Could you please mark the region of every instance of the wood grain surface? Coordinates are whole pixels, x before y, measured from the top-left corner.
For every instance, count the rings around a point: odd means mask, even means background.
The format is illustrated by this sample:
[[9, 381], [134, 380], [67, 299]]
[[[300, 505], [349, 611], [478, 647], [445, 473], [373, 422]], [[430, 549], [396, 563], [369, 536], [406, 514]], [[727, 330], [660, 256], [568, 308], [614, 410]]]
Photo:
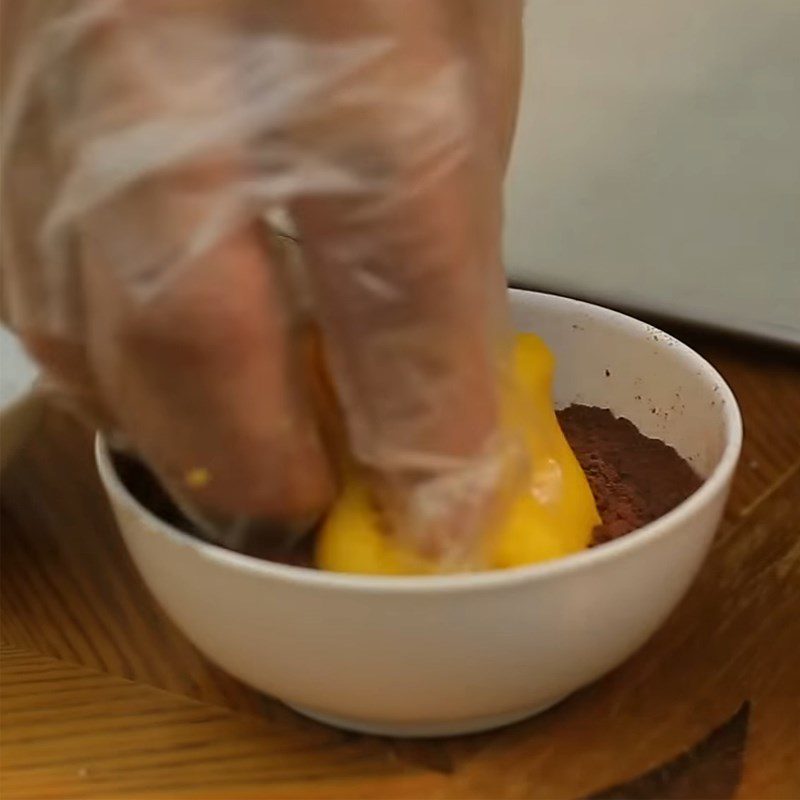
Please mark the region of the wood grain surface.
[[718, 366], [740, 399], [746, 426], [744, 451], [723, 525], [697, 583], [661, 631], [634, 657], [610, 675], [537, 718], [494, 733], [429, 741], [399, 741], [342, 733], [300, 718], [277, 702], [249, 690], [208, 663], [167, 620], [148, 595], [123, 548], [94, 472], [89, 434], [57, 409], [49, 409], [38, 435], [2, 477], [2, 670], [0, 795], [5, 800], [28, 798], [633, 798], [800, 798], [800, 371], [796, 355], [743, 342], [679, 333]]

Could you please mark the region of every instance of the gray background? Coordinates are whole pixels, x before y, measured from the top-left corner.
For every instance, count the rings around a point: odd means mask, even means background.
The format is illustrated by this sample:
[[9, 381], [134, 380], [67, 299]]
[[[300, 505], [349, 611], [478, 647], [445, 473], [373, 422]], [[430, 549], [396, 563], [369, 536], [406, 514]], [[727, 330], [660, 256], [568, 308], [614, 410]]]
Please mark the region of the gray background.
[[506, 259], [512, 280], [636, 308], [646, 309], [800, 343], [800, 0], [530, 0], [526, 10], [526, 71], [521, 114], [507, 188]]

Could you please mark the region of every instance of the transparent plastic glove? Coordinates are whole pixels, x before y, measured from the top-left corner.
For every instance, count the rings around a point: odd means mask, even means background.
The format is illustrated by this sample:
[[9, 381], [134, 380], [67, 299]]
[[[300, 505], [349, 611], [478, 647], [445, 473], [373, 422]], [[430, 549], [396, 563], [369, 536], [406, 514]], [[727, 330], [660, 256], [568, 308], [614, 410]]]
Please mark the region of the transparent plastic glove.
[[212, 517], [315, 518], [335, 493], [335, 477], [314, 412], [297, 295], [272, 244], [267, 220], [283, 213], [302, 242], [305, 283], [354, 459], [367, 471], [389, 528], [419, 549], [446, 560], [463, 559], [484, 526], [508, 444], [498, 434], [499, 392], [506, 341], [504, 280], [499, 254], [502, 179], [516, 110], [521, 32], [519, 0], [26, 0], [2, 5], [2, 312], [59, 387], [107, 429], [120, 432], [178, 498]]

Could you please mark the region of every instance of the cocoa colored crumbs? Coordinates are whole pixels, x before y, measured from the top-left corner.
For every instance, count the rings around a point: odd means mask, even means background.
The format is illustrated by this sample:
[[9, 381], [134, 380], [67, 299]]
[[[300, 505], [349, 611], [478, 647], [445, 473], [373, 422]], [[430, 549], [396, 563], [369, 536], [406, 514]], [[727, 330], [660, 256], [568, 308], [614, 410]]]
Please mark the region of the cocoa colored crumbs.
[[687, 462], [671, 447], [660, 440], [644, 436], [629, 419], [614, 416], [609, 410], [586, 405], [572, 405], [557, 412], [562, 429], [588, 478], [603, 523], [594, 530], [593, 546], [625, 535], [664, 515], [690, 496], [703, 482]]

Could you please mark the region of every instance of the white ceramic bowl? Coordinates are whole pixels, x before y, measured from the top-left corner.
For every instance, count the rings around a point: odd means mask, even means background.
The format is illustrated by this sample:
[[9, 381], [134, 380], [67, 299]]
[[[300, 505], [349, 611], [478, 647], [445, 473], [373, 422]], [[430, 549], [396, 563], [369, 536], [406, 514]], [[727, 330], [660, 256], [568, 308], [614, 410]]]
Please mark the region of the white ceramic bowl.
[[208, 657], [239, 679], [312, 717], [343, 728], [391, 735], [426, 736], [471, 732], [503, 725], [543, 710], [619, 664], [647, 640], [683, 596], [705, 556], [722, 512], [741, 445], [742, 421], [733, 395], [717, 372], [698, 355], [673, 338], [635, 319], [592, 305], [542, 294], [512, 291], [511, 298], [517, 328], [536, 331], [545, 338], [558, 357], [556, 400], [561, 405], [578, 402], [608, 407], [634, 421], [644, 433], [664, 439], [686, 457], [706, 479], [702, 487], [675, 510], [630, 536], [560, 560], [502, 571], [438, 577], [371, 577], [328, 573], [277, 564], [230, 552], [186, 535], [153, 517], [130, 496], [115, 474], [102, 441], [97, 443], [98, 466], [128, 547], [146, 583], [171, 618]]

